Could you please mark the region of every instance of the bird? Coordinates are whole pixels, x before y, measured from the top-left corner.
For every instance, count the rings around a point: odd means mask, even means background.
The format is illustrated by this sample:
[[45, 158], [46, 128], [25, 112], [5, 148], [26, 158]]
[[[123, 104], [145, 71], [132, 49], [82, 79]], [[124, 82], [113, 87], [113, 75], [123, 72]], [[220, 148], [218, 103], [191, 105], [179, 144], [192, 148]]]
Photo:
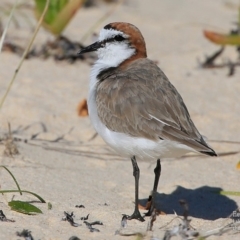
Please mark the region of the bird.
[[140, 213], [138, 206], [138, 199], [140, 171], [137, 163], [137, 159], [141, 159], [150, 160], [154, 159], [158, 162], [154, 170], [155, 176], [152, 194], [152, 203], [150, 209], [146, 215], [150, 215], [155, 207], [156, 194], [161, 171], [161, 164], [160, 159], [167, 158], [179, 157], [189, 152], [196, 152], [211, 156], [217, 156], [216, 152], [209, 145], [204, 139], [197, 129], [191, 118], [186, 106], [181, 96], [161, 69], [151, 60], [147, 58], [146, 44], [143, 36], [138, 28], [132, 24], [124, 22], [114, 22], [106, 25], [100, 31], [98, 40], [94, 43], [81, 49], [78, 53], [82, 54], [95, 51], [97, 54], [97, 59], [91, 70], [88, 100], [87, 101], [90, 120], [97, 133], [101, 136], [106, 143], [122, 156], [130, 158], [133, 166], [133, 175], [135, 179], [135, 205], [133, 215], [127, 215], [128, 219], [136, 219], [140, 221], [144, 221], [144, 217]]

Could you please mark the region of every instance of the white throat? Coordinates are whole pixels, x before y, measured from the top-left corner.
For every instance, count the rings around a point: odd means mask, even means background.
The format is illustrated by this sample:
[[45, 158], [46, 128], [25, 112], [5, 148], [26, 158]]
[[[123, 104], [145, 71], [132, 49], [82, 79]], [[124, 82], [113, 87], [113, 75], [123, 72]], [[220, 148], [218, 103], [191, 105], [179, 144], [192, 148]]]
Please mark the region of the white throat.
[[135, 54], [135, 50], [134, 48], [130, 48], [128, 44], [123, 42], [119, 43], [120, 42], [112, 42], [110, 43], [106, 43], [105, 47], [103, 48], [99, 48], [97, 52], [98, 58], [97, 62], [96, 60], [96, 65], [101, 64], [99, 65], [104, 65], [107, 67], [116, 67], [120, 65], [121, 63]]

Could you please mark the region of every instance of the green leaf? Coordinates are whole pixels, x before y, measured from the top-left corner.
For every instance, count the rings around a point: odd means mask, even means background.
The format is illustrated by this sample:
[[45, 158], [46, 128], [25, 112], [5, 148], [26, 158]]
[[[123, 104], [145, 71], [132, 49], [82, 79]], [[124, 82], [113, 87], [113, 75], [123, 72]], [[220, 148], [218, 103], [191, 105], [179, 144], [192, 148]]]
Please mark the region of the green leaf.
[[1, 165], [0, 166], [1, 167], [3, 167], [7, 172], [8, 170], [8, 172], [12, 177], [15, 182], [20, 193], [22, 196], [22, 192], [18, 183], [16, 179], [9, 169], [5, 166]]
[[[33, 195], [39, 199], [42, 203], [46, 203], [46, 201], [41, 197], [35, 193], [25, 190], [21, 190], [22, 193], [28, 193]], [[19, 192], [19, 190], [0, 190], [0, 193], [4, 193], [2, 194], [7, 193]]]
[[204, 36], [209, 40], [214, 43], [220, 45], [234, 45], [239, 46], [240, 44], [240, 35], [227, 34], [223, 34], [215, 32], [205, 30], [204, 32]]
[[[62, 10], [69, 0], [50, 0], [49, 7], [47, 12], [44, 18], [44, 22], [48, 24], [51, 24], [55, 19], [59, 12], [60, 11]], [[35, 9], [38, 14], [41, 15], [46, 4], [46, 0], [35, 0], [36, 5], [36, 9]]]
[[[64, 29], [75, 14], [85, 1], [86, 0], [50, 0], [50, 2], [49, 7], [43, 21], [42, 26], [48, 30], [52, 33], [56, 35], [59, 35]], [[35, 14], [38, 20], [42, 12], [45, 5], [46, 0], [35, 0], [36, 5], [35, 6]]]
[[26, 214], [33, 215], [38, 213], [42, 213], [42, 211], [38, 208], [35, 206], [31, 204], [26, 202], [20, 201], [16, 200], [18, 201], [11, 201], [7, 204], [11, 207], [11, 211], [12, 210]]

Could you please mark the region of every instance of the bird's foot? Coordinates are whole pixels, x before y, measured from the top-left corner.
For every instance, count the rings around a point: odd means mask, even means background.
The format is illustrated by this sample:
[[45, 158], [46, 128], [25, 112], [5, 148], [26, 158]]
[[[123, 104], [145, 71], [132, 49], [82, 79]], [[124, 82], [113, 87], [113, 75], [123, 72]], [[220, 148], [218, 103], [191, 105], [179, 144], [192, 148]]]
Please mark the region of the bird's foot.
[[145, 221], [145, 220], [140, 213], [139, 210], [135, 210], [133, 214], [130, 216], [127, 215], [127, 219], [130, 220], [134, 219], [138, 220], [142, 222]]

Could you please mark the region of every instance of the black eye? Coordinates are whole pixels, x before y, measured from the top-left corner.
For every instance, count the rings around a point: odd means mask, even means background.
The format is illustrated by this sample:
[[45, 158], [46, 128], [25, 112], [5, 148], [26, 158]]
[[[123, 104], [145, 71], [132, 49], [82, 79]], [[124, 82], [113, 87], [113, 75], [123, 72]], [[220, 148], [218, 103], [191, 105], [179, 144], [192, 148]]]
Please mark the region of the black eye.
[[120, 35], [116, 35], [114, 38], [114, 40], [118, 41], [122, 41], [126, 39]]

